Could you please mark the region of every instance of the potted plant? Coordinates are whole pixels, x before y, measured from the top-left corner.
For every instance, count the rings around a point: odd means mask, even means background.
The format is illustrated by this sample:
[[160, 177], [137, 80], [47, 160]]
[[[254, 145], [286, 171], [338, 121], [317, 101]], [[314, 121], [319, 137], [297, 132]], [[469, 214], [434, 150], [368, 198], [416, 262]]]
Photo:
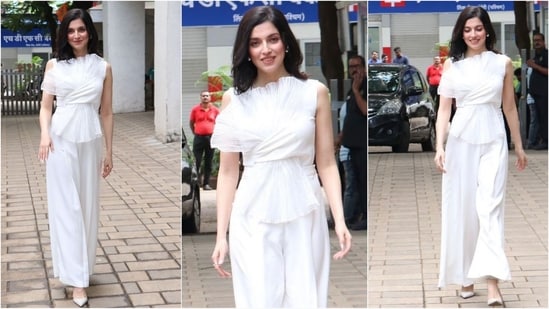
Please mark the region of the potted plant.
[[233, 79], [230, 74], [231, 68], [229, 65], [225, 65], [213, 70], [206, 71], [201, 74], [200, 79], [195, 82], [195, 86], [198, 86], [202, 84], [206, 84], [207, 88], [211, 95], [212, 102], [217, 106], [220, 106], [223, 93], [233, 85]]
[[435, 46], [435, 51], [438, 52], [438, 56], [440, 57], [442, 64], [448, 58], [449, 52], [449, 42], [445, 42], [443, 43], [436, 43]]

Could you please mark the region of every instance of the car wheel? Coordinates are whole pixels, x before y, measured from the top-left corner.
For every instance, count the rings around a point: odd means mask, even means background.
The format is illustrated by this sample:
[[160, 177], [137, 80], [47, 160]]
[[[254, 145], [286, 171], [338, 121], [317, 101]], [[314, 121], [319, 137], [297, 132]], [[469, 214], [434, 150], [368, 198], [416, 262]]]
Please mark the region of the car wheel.
[[408, 121], [403, 121], [402, 124], [402, 132], [401, 137], [398, 144], [393, 146], [392, 147], [393, 152], [399, 153], [403, 153], [408, 152], [409, 145], [410, 141], [410, 125]]
[[190, 216], [186, 219], [182, 220], [182, 232], [185, 233], [198, 233], [200, 230], [200, 222], [201, 206], [199, 194], [199, 188], [196, 188], [195, 191], [196, 193], [193, 198], [193, 212], [191, 216]]
[[434, 150], [436, 147], [436, 133], [435, 126], [432, 122], [430, 126], [430, 127], [428, 140], [425, 141], [421, 143], [423, 152], [424, 151], [434, 151]]

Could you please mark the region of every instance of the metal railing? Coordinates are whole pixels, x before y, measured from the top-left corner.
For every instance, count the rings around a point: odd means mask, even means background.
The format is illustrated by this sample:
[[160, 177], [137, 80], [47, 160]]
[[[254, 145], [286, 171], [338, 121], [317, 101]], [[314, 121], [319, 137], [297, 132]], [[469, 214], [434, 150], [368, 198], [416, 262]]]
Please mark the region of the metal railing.
[[38, 114], [40, 110], [41, 91], [40, 89], [43, 78], [43, 68], [39, 66], [27, 66], [20, 69], [12, 70], [2, 70], [1, 73], [2, 88], [1, 99], [2, 104], [1, 106], [2, 116], [9, 115], [21, 115]]

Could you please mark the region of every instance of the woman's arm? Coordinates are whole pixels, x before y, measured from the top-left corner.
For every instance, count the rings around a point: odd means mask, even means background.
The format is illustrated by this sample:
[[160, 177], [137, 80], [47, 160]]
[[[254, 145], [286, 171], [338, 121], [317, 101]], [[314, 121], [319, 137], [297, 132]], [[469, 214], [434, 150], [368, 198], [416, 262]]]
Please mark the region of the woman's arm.
[[113, 165], [112, 160], [112, 151], [113, 129], [112, 95], [112, 86], [113, 82], [112, 69], [110, 64], [107, 64], [105, 80], [104, 79], [103, 90], [101, 99], [100, 114], [103, 128], [106, 147], [106, 153], [105, 158], [103, 162], [103, 169], [102, 176], [106, 177], [110, 174]]
[[[216, 194], [217, 216], [217, 232], [216, 245], [212, 257], [212, 261], [217, 271], [221, 277], [228, 277], [232, 275], [226, 271], [221, 267], [228, 252], [227, 233], [234, 198], [238, 182], [239, 172], [239, 153], [235, 152], [220, 152], [220, 163], [218, 175]], [[227, 107], [230, 102], [230, 96], [228, 92], [223, 95], [222, 104], [222, 110]]]
[[[334, 154], [334, 140], [332, 128], [331, 111], [328, 90], [325, 86], [320, 84], [317, 93], [316, 130], [315, 149], [316, 155], [315, 159], [318, 172], [325, 192], [327, 197], [334, 220], [336, 233], [338, 236], [341, 247], [341, 251], [335, 254], [334, 258], [339, 259], [346, 255], [349, 251], [351, 247], [351, 236], [347, 228], [345, 223], [342, 203], [341, 184], [338, 170]], [[360, 188], [365, 190], [367, 188]]]
[[[38, 157], [41, 162], [47, 160], [49, 152], [54, 150], [54, 146], [51, 140], [49, 131], [51, 122], [53, 106], [54, 95], [43, 91], [42, 95], [40, 112], [39, 115], [39, 119], [41, 131], [41, 137], [38, 154]], [[49, 60], [46, 66], [45, 74], [52, 69], [54, 65], [54, 60]]]
[[[448, 125], [450, 118], [452, 106], [452, 98], [447, 97], [443, 95], [439, 95], [439, 105], [437, 113], [436, 130], [436, 146], [435, 163], [439, 171], [446, 172], [444, 168], [445, 158], [444, 143], [447, 135]], [[447, 71], [451, 65], [451, 60], [448, 59], [444, 64], [443, 71]]]
[[518, 114], [515, 102], [515, 96], [513, 84], [513, 74], [514, 68], [510, 59], [507, 57], [506, 64], [506, 71], [504, 79], [502, 99], [502, 109], [505, 115], [510, 131], [512, 140], [514, 144], [515, 150], [517, 157], [516, 166], [518, 170], [523, 170], [527, 165], [527, 159], [523, 147], [520, 132]]

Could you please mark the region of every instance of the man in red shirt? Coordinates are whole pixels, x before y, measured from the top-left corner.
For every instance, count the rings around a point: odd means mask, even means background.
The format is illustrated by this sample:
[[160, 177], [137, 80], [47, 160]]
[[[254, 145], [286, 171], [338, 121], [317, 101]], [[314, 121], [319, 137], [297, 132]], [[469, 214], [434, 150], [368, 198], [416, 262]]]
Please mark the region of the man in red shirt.
[[200, 169], [202, 161], [202, 157], [204, 156], [203, 183], [203, 190], [212, 190], [209, 184], [212, 167], [212, 162], [214, 151], [211, 147], [210, 141], [213, 131], [216, 118], [220, 111], [211, 103], [211, 97], [209, 91], [201, 91], [201, 103], [196, 105], [191, 111], [190, 116], [190, 126], [194, 135], [193, 146], [193, 151], [198, 169]]
[[432, 97], [435, 102], [435, 110], [438, 111], [439, 99], [438, 92], [438, 88], [442, 73], [443, 68], [441, 62], [440, 56], [434, 56], [434, 63], [428, 67], [427, 71], [426, 76], [429, 86], [429, 91]]

